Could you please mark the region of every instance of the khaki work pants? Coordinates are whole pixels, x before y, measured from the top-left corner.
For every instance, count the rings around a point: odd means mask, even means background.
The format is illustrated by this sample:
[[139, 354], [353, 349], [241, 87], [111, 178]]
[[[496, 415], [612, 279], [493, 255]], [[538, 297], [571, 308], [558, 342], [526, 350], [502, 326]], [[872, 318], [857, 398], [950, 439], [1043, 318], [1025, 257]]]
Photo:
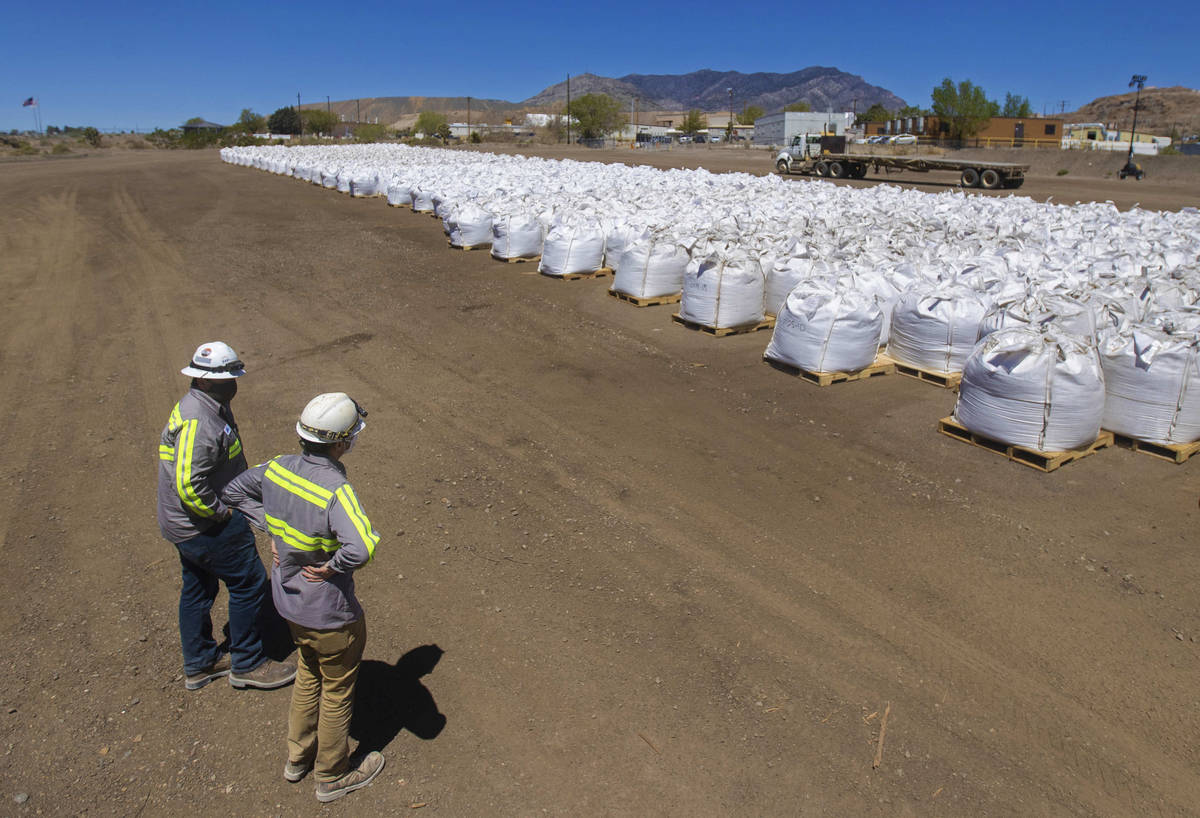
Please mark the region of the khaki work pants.
[[366, 639], [366, 626], [364, 617], [339, 629], [317, 630], [288, 623], [299, 653], [297, 674], [294, 682], [288, 726], [288, 760], [295, 764], [314, 764], [316, 781], [324, 782], [334, 781], [349, 771], [349, 728], [353, 710], [355, 685]]

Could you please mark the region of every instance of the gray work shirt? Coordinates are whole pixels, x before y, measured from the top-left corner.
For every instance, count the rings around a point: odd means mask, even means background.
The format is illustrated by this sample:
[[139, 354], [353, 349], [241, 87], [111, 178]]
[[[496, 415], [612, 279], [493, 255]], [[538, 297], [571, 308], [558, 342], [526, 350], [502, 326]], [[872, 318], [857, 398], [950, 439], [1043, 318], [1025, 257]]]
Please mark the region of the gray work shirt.
[[[272, 596], [280, 616], [305, 628], [328, 629], [341, 627], [359, 619], [363, 612], [355, 594], [353, 572], [371, 559], [379, 539], [346, 478], [345, 467], [338, 461], [322, 455], [283, 455], [246, 471], [225, 486], [223, 501], [241, 510], [258, 528], [268, 531], [274, 540], [279, 563], [271, 573]], [[300, 571], [306, 566], [327, 565], [337, 573], [322, 582], [308, 582]]]
[[210, 528], [225, 515], [228, 508], [220, 499], [220, 492], [230, 480], [248, 468], [233, 413], [227, 404], [222, 404], [203, 391], [192, 388], [174, 407], [160, 437], [157, 500], [157, 517], [163, 536], [170, 542], [179, 543], [192, 538]]

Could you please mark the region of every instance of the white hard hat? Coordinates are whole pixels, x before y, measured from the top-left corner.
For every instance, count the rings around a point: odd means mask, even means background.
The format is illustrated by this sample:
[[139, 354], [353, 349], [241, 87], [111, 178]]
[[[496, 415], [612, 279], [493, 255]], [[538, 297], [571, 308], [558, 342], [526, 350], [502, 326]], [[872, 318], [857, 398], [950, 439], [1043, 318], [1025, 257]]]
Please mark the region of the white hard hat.
[[341, 392], [321, 394], [312, 399], [305, 407], [296, 426], [296, 431], [302, 439], [317, 443], [333, 443], [347, 441], [356, 436], [365, 426], [366, 411], [355, 401], [346, 394]]
[[245, 372], [243, 363], [239, 360], [236, 352], [226, 343], [219, 341], [203, 343], [196, 349], [190, 365], [182, 369], [180, 373], [194, 378], [215, 379], [229, 379], [241, 377]]

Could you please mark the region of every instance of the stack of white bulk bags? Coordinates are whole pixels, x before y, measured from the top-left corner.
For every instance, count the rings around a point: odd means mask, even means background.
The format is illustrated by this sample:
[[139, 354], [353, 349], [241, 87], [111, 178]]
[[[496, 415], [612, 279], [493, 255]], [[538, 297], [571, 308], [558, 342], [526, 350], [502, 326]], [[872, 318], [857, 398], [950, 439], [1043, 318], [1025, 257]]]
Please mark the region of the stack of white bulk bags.
[[492, 215], [477, 206], [469, 203], [455, 209], [445, 220], [449, 229], [450, 245], [457, 247], [472, 247], [489, 246], [492, 242]]
[[628, 243], [615, 268], [612, 290], [644, 299], [681, 293], [685, 271], [690, 259], [687, 251], [668, 235], [646, 232]]
[[592, 223], [574, 224], [559, 222], [551, 226], [544, 239], [539, 271], [552, 276], [597, 272], [602, 267], [605, 239], [604, 232], [598, 224]]
[[713, 250], [704, 258], [693, 258], [685, 271], [679, 315], [684, 320], [716, 329], [736, 327], [759, 323], [764, 319], [763, 301], [765, 290], [765, 279], [758, 261], [735, 249]]
[[528, 214], [510, 213], [492, 219], [492, 246], [491, 255], [496, 258], [506, 260], [537, 257], [542, 253], [543, 231], [541, 223], [537, 218]]
[[387, 202], [390, 206], [405, 207], [411, 207], [412, 203], [412, 189], [408, 184], [401, 182], [394, 182], [387, 187]]
[[964, 368], [954, 417], [967, 429], [997, 441], [1040, 451], [1061, 451], [1085, 447], [1097, 440], [1105, 406], [1105, 381], [1095, 346], [1074, 336], [1029, 326], [997, 330], [979, 342]]
[[764, 356], [811, 372], [854, 372], [871, 365], [876, 358], [883, 321], [883, 313], [876, 299], [871, 295], [831, 278], [802, 280], [788, 295], [777, 317], [772, 337]]
[[960, 283], [944, 284], [918, 284], [901, 295], [893, 311], [887, 349], [889, 357], [901, 363], [924, 370], [941, 373], [961, 372], [974, 347], [982, 320], [990, 304], [985, 295]]
[[1161, 444], [1189, 443], [1200, 439], [1200, 362], [1197, 355], [1200, 338], [1194, 330], [1175, 333], [1163, 328], [1141, 324], [1109, 330], [1102, 334], [1099, 349], [1106, 385], [1106, 398], [1103, 421], [1103, 428], [1135, 439]]

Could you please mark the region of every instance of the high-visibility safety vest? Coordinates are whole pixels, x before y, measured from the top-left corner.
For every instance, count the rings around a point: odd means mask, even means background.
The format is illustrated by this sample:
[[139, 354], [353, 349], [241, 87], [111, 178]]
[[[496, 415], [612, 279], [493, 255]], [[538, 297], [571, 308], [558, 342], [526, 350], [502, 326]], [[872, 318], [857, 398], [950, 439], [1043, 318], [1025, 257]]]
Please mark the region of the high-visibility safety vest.
[[241, 440], [231, 409], [204, 392], [193, 387], [174, 407], [160, 436], [157, 504], [158, 519], [163, 536], [171, 542], [178, 543], [192, 538], [212, 527], [217, 520], [225, 516], [228, 507], [220, 500], [220, 493], [227, 483], [247, 468]]
[[[332, 629], [354, 622], [363, 615], [354, 590], [353, 572], [372, 559], [379, 538], [346, 477], [344, 464], [320, 454], [282, 455], [248, 470], [226, 485], [222, 500], [244, 512], [258, 528], [269, 532], [274, 541], [280, 564], [271, 573], [272, 593], [277, 610], [284, 618], [305, 628]], [[337, 573], [324, 582], [308, 582], [301, 573], [304, 567], [326, 564]]]

